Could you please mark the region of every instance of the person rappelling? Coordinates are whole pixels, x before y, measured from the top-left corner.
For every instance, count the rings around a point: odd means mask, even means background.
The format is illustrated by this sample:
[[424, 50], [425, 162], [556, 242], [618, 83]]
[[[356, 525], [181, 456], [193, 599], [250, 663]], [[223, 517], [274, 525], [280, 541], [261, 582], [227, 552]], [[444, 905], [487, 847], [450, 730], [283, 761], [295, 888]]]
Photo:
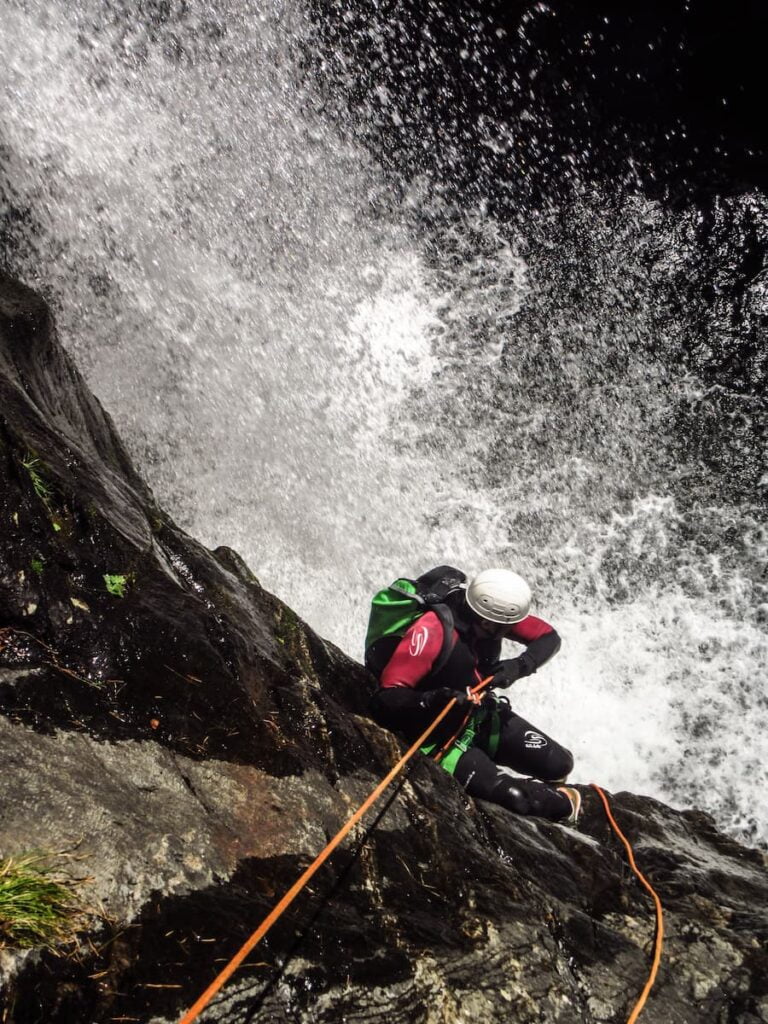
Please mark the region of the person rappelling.
[[[575, 825], [580, 812], [581, 796], [578, 790], [564, 784], [574, 765], [569, 751], [513, 711], [506, 697], [494, 693], [537, 671], [560, 649], [561, 640], [552, 625], [530, 613], [531, 591], [525, 580], [513, 571], [498, 568], [483, 570], [468, 583], [464, 572], [449, 566], [438, 566], [414, 580], [402, 578], [377, 593], [373, 600], [366, 639], [366, 665], [380, 682], [369, 709], [376, 723], [414, 742], [452, 699], [456, 701], [421, 751], [434, 758], [474, 797], [494, 802], [513, 812]], [[509, 639], [526, 648], [520, 656], [501, 660], [502, 640]], [[482, 689], [477, 685], [490, 676], [490, 683]], [[526, 777], [511, 776], [508, 768]]]

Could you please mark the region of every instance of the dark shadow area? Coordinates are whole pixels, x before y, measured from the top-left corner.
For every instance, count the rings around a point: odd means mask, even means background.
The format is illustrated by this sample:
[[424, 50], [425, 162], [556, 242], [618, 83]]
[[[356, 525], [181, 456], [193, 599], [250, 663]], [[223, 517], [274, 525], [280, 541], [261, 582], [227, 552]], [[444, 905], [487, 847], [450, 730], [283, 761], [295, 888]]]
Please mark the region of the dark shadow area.
[[715, 192], [727, 194], [768, 185], [768, 139], [761, 109], [765, 86], [764, 54], [768, 37], [768, 8], [754, 0], [740, 0], [726, 7], [684, 1], [641, 3], [567, 2], [546, 4], [492, 0], [462, 4], [460, 9], [448, 3], [386, 5], [319, 0], [313, 3], [320, 53], [305, 55], [309, 71], [320, 78], [341, 122], [371, 147], [387, 169], [409, 180], [426, 173], [433, 185], [468, 202], [486, 201], [497, 216], [512, 215], [521, 203], [531, 207], [564, 198], [577, 183], [595, 176], [640, 185], [648, 194], [681, 201]]

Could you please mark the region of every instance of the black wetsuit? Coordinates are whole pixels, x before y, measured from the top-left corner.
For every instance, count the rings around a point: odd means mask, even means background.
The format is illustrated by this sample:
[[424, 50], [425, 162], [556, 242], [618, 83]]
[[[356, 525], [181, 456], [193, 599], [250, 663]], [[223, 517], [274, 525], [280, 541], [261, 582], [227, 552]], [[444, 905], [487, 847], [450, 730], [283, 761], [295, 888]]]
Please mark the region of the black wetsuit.
[[[436, 702], [437, 691], [449, 690], [463, 694], [491, 671], [500, 654], [501, 638], [478, 638], [476, 629], [455, 614], [453, 645], [448, 660], [438, 672], [432, 671], [443, 643], [443, 627], [437, 614], [431, 610], [418, 619], [396, 645], [380, 675], [380, 687], [372, 700], [371, 715], [384, 727], [403, 733], [411, 743], [425, 731], [450, 698], [450, 693]], [[571, 753], [522, 717], [508, 711], [502, 713], [502, 724], [497, 751], [490, 757], [491, 735], [490, 716], [486, 715], [470, 748], [459, 759], [453, 774], [472, 796], [496, 802], [514, 812], [559, 820], [571, 814], [570, 800], [551, 783], [562, 782], [574, 766]], [[527, 646], [525, 652], [513, 662], [511, 675], [519, 677], [533, 673], [560, 648], [559, 636], [549, 624], [531, 615], [506, 629], [505, 636]], [[445, 742], [460, 726], [466, 711], [456, 707], [450, 711], [429, 741]], [[506, 768], [534, 778], [515, 778], [502, 769]]]

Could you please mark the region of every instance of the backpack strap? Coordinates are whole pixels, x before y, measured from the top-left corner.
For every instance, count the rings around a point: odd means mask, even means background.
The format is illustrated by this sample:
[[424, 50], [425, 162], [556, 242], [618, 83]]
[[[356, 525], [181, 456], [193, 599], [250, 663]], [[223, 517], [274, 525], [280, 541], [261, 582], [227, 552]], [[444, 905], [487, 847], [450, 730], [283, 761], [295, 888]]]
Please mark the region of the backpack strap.
[[429, 606], [429, 610], [434, 611], [438, 618], [443, 628], [443, 639], [440, 652], [432, 668], [431, 673], [437, 674], [447, 663], [450, 657], [453, 647], [454, 618], [451, 609], [445, 604], [440, 603]]
[[[437, 673], [444, 667], [450, 656], [453, 646], [454, 617], [450, 608], [444, 603], [431, 601], [429, 594], [425, 596], [417, 592], [413, 592], [398, 585], [398, 581], [390, 585], [389, 589], [402, 594], [415, 601], [423, 607], [425, 611], [430, 610], [435, 612], [443, 628], [443, 639], [440, 652], [432, 668], [431, 673]], [[407, 580], [417, 588], [423, 577], [418, 580]], [[441, 567], [433, 572], [443, 571], [451, 567]], [[458, 573], [458, 569], [452, 571]], [[449, 583], [454, 584], [453, 579]], [[456, 585], [460, 582], [456, 579]]]
[[[416, 598], [424, 607], [424, 611], [434, 611], [440, 622], [443, 630], [443, 638], [440, 651], [430, 673], [437, 673], [445, 666], [451, 654], [453, 647], [454, 618], [450, 608], [443, 604], [428, 605], [420, 598], [393, 585], [389, 588]], [[365, 656], [365, 666], [379, 679], [403, 636], [395, 635], [383, 636], [366, 649]]]

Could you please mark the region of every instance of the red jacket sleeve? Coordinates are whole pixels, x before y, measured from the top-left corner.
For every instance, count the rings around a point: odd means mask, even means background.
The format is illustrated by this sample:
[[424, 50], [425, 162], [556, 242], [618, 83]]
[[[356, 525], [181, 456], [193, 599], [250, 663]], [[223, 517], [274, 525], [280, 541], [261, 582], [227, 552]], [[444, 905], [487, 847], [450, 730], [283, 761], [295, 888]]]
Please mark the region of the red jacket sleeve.
[[519, 622], [514, 624], [509, 627], [505, 634], [507, 638], [526, 645], [546, 634], [554, 631], [552, 626], [545, 621], [533, 615], [529, 615]]
[[560, 637], [551, 625], [536, 616], [530, 615], [521, 621], [509, 627], [505, 633], [506, 637], [526, 646], [526, 650], [516, 659], [519, 665], [520, 678], [534, 673], [554, 655], [559, 650], [561, 643]]
[[403, 687], [414, 688], [431, 670], [442, 649], [444, 631], [438, 616], [433, 612], [427, 612], [411, 625], [396, 648], [389, 662], [381, 674], [380, 680], [382, 688]]

